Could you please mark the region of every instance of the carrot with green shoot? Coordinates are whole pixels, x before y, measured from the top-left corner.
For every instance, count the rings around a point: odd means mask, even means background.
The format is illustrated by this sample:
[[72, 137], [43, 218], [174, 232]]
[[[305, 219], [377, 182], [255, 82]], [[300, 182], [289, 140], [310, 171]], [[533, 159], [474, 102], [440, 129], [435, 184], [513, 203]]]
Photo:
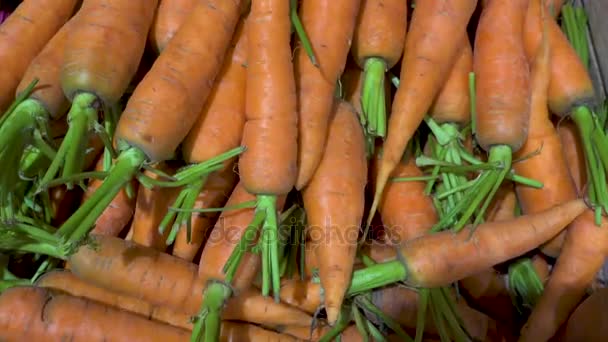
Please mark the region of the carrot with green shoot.
[[460, 46], [460, 40], [453, 37], [465, 37], [466, 27], [477, 5], [477, 0], [469, 1], [425, 1], [417, 3], [413, 12], [411, 25], [406, 37], [400, 76], [400, 84], [394, 99], [387, 134], [375, 187], [373, 201], [367, 221], [369, 227], [377, 209], [390, 176], [402, 157], [408, 143], [415, 133], [436, 96], [439, 92], [457, 56]]
[[31, 62], [68, 20], [72, 15], [78, 2], [77, 0], [35, 0], [33, 1], [23, 1], [0, 26], [0, 63], [3, 67], [3, 72], [0, 81], [0, 113], [4, 114], [9, 113], [14, 109], [14, 105], [10, 106], [14, 98], [14, 93], [22, 79]]
[[[384, 139], [386, 135], [386, 114], [388, 97], [385, 93], [385, 75], [387, 71], [397, 64], [401, 57], [404, 49], [407, 26], [408, 2], [403, 0], [362, 0], [360, 12], [356, 23], [351, 51], [357, 63], [364, 71], [361, 98], [363, 114], [363, 124], [367, 138], [372, 140], [378, 137]], [[370, 144], [373, 149], [373, 141]]]
[[[239, 19], [240, 1], [217, 1], [210, 0], [199, 3], [136, 88], [118, 122], [114, 137], [117, 147], [117, 156], [103, 183], [97, 190], [58, 230], [58, 234], [68, 237], [73, 234], [85, 236], [74, 232], [80, 230], [87, 231], [120, 190], [136, 176], [143, 186], [149, 186], [153, 183], [176, 187], [190, 183], [215, 170], [221, 168], [223, 162], [241, 153], [243, 148], [233, 149], [205, 162], [185, 168], [177, 173], [168, 181], [155, 181], [141, 176], [140, 169], [149, 168], [148, 164], [162, 161], [172, 158], [177, 148], [194, 124], [210, 91]], [[201, 31], [210, 33], [200, 37]], [[207, 63], [200, 63], [203, 58]]]
[[[298, 161], [296, 189], [301, 190], [311, 179], [322, 157], [332, 109], [336, 84], [344, 69], [350, 49], [360, 5], [360, 0], [314, 0], [302, 2], [299, 12], [302, 24], [307, 33], [319, 66], [313, 64], [304, 49], [298, 48], [295, 53], [294, 64], [298, 104], [297, 110], [299, 114], [298, 147]], [[328, 25], [338, 21], [339, 25]]]
[[[60, 77], [63, 92], [72, 103], [71, 108], [67, 115], [69, 126], [68, 131], [47, 171], [40, 181], [40, 189], [58, 176], [65, 179], [69, 190], [74, 185], [70, 177], [83, 171], [82, 161], [87, 148], [86, 144], [88, 136], [95, 133], [100, 135], [108, 149], [112, 149], [110, 138], [112, 133], [98, 123], [98, 112], [117, 104], [134, 76], [143, 54], [147, 35], [153, 16], [157, 1], [116, 1], [85, 0], [74, 18], [74, 27], [68, 35], [65, 45]], [[106, 109], [103, 115], [110, 116]]]

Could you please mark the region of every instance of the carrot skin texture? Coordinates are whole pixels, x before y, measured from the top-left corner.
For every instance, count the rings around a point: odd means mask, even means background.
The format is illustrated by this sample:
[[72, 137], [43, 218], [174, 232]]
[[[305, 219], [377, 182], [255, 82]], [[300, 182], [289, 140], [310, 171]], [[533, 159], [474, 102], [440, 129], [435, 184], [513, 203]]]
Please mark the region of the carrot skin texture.
[[534, 341], [547, 340], [552, 337], [565, 322], [584, 296], [587, 288], [593, 281], [597, 273], [601, 268], [608, 253], [608, 222], [603, 216], [600, 228], [595, 225], [594, 214], [591, 210], [587, 210], [571, 224], [567, 232], [562, 249], [541, 297], [534, 308], [521, 332], [520, 341]]
[[[245, 99], [247, 72], [247, 36], [245, 20], [242, 20], [236, 28], [232, 43], [218, 75], [213, 88], [197, 120], [182, 143], [182, 153], [186, 162], [191, 163], [201, 162], [233, 148], [238, 147], [241, 142], [245, 120]], [[232, 163], [227, 161], [226, 166]]]
[[255, 325], [246, 323], [223, 321], [222, 324], [221, 331], [220, 342], [241, 341], [256, 341], [279, 342], [292, 342], [299, 341], [297, 338], [265, 329]]
[[[443, 286], [481, 271], [513, 257], [521, 255], [554, 237], [586, 209], [584, 201], [579, 199], [570, 201], [533, 215], [520, 216], [512, 220], [493, 222], [487, 222], [474, 228], [468, 227], [457, 233], [447, 231], [429, 235], [405, 242], [399, 249], [399, 258], [404, 264], [408, 271], [406, 282], [412, 285], [423, 287], [434, 287]], [[427, 256], [434, 255], [433, 259]]]
[[435, 99], [429, 111], [430, 116], [439, 123], [455, 123], [461, 125], [465, 125], [471, 120], [470, 113], [469, 78], [469, 74], [473, 69], [473, 52], [468, 37], [464, 37], [463, 41], [457, 58], [444, 85]]
[[162, 52], [165, 47], [186, 20], [188, 16], [196, 5], [197, 0], [159, 0], [158, 8], [156, 10], [155, 14], [149, 34], [149, 40], [155, 51], [159, 53]]
[[[548, 101], [551, 112], [560, 116], [570, 115], [571, 110], [580, 105], [588, 105], [594, 102], [594, 88], [588, 72], [576, 52], [555, 20], [548, 20], [548, 33], [551, 44], [551, 79], [548, 92]], [[542, 34], [540, 20], [540, 7], [532, 1], [526, 17], [524, 38], [526, 53], [530, 60], [541, 43]]]
[[68, 20], [72, 14], [78, 1], [74, 0], [36, 0], [22, 2], [0, 27], [0, 63], [3, 67], [3, 71], [0, 77], [0, 114], [4, 112], [12, 102], [14, 98], [14, 94], [30, 63]]
[[64, 59], [61, 72], [61, 85], [66, 96], [71, 100], [80, 92], [92, 93], [108, 104], [114, 104], [120, 99], [138, 68], [145, 46], [147, 34], [156, 8], [157, 0], [147, 1], [85, 0], [75, 17], [74, 29], [70, 31], [65, 48]]
[[367, 59], [373, 57], [382, 58], [385, 62], [388, 70], [397, 64], [402, 55], [404, 46], [407, 26], [408, 2], [403, 0], [361, 0], [360, 10], [354, 32], [352, 47], [352, 53], [358, 65], [363, 68]]
[[82, 298], [56, 293], [49, 289], [34, 287], [15, 287], [4, 291], [0, 297], [0, 339], [7, 342], [28, 340], [33, 341], [63, 340], [78, 341], [104, 340], [136, 340], [140, 339], [148, 341], [188, 341], [189, 331], [149, 320], [145, 317]]
[[[475, 36], [474, 69], [476, 76], [476, 90], [477, 126], [476, 139], [487, 152], [493, 145], [507, 145], [515, 152], [520, 149], [526, 139], [530, 108], [530, 74], [522, 37], [529, 0], [501, 1], [491, 0], [483, 10]], [[496, 39], [496, 34], [500, 34], [503, 39]]]
[[[198, 117], [200, 111], [210, 92], [229, 45], [239, 17], [239, 8], [241, 1], [235, 0], [225, 1], [208, 0], [199, 2], [182, 26], [157, 59], [149, 71], [138, 85], [129, 100], [116, 128], [115, 139], [124, 141], [130, 145], [138, 148], [146, 154], [150, 161], [166, 160], [172, 157], [175, 150], [185, 137]], [[201, 37], [201, 32], [213, 32]], [[167, 126], [166, 122], [173, 123]]]
[[[310, 181], [322, 157], [328, 130], [333, 102], [336, 83], [343, 72], [350, 49], [360, 5], [360, 0], [312, 0], [302, 2], [299, 13], [302, 24], [309, 38], [319, 66], [313, 65], [302, 47], [297, 49], [294, 61], [294, 66], [298, 96], [299, 129], [298, 140], [298, 174], [295, 187], [300, 190]], [[327, 25], [332, 22], [341, 23], [336, 25]]]
[[341, 308], [343, 299], [351, 278], [356, 252], [359, 228], [364, 209], [365, 187], [367, 180], [367, 168], [365, 138], [353, 107], [346, 102], [341, 101], [336, 103], [325, 150], [321, 161], [309, 184], [303, 190], [304, 206], [306, 210], [311, 241], [316, 246], [315, 251], [319, 265], [319, 274], [325, 295], [325, 304], [330, 324], [336, 321]]
[[400, 85], [395, 95], [389, 120], [387, 136], [383, 146], [383, 152], [377, 179], [373, 201], [368, 222], [373, 217], [391, 173], [400, 161], [408, 143], [418, 128], [430, 106], [443, 85], [456, 58], [460, 45], [453, 37], [465, 37], [466, 27], [477, 5], [477, 0], [467, 0], [465, 1], [425, 1], [418, 3], [413, 13], [409, 31], [407, 34], [400, 74]]
[[587, 182], [586, 166], [584, 150], [580, 138], [578, 129], [573, 120], [558, 120], [556, 127], [560, 140], [569, 171], [569, 174], [579, 195], [582, 191], [584, 186]]

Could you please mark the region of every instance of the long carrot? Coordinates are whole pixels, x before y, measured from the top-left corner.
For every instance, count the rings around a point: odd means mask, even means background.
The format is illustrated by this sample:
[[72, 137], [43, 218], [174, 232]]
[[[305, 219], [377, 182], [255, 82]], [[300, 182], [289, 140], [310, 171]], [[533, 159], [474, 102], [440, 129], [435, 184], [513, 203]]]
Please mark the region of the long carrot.
[[247, 149], [239, 158], [239, 174], [244, 187], [249, 192], [257, 196], [256, 211], [266, 212], [261, 228], [262, 290], [263, 295], [268, 295], [272, 289], [277, 301], [279, 288], [279, 262], [277, 238], [278, 234], [276, 210], [277, 196], [286, 195], [294, 186], [297, 174], [298, 124], [295, 82], [291, 57], [290, 7], [288, 2], [276, 0], [254, 0], [251, 5], [251, 11], [249, 15], [248, 30], [246, 105], [246, 119], [241, 144]]
[[397, 64], [403, 53], [407, 26], [408, 2], [401, 0], [363, 0], [355, 29], [353, 38], [352, 53], [357, 63], [364, 71], [361, 99], [362, 103], [365, 133], [371, 138], [384, 138], [386, 134], [386, 112], [385, 73]]
[[143, 316], [138, 315], [86, 299], [63, 294], [54, 293], [49, 289], [33, 287], [13, 287], [0, 294], [0, 339], [7, 341], [29, 340], [33, 341], [56, 340], [86, 341], [95, 340], [124, 340], [169, 341], [187, 341], [189, 334], [187, 330], [175, 327], [150, 320]]
[[[43, 185], [54, 179], [58, 174], [62, 177], [68, 177], [81, 172], [83, 168], [81, 161], [86, 151], [86, 137], [92, 134], [98, 119], [98, 110], [115, 106], [127, 88], [136, 71], [143, 54], [147, 33], [150, 27], [157, 1], [117, 1], [85, 0], [76, 15], [74, 25], [67, 38], [61, 70], [61, 86], [68, 99], [73, 103], [68, 115], [69, 129], [50, 166], [40, 182]], [[105, 135], [106, 144], [110, 144], [108, 135], [113, 131], [98, 130], [102, 136]], [[68, 189], [73, 186], [73, 181], [67, 180]], [[104, 114], [111, 116], [106, 109]]]
[[299, 341], [298, 339], [288, 335], [275, 332], [268, 330], [252, 324], [223, 321], [221, 329], [221, 334], [218, 341], [222, 342], [237, 341], [257, 341], [280, 342], [294, 342]]
[[[247, 36], [245, 19], [237, 27], [233, 39], [233, 44], [228, 52], [214, 86], [197, 120], [182, 144], [182, 153], [186, 162], [190, 164], [201, 163], [225, 151], [238, 147], [241, 142], [245, 119], [245, 107], [247, 48]], [[172, 206], [184, 210], [180, 212], [170, 212], [165, 216], [163, 224], [160, 229], [165, 230], [167, 225], [173, 220], [173, 225], [169, 234], [168, 244], [172, 243], [178, 230], [186, 230], [188, 236], [192, 235], [192, 216], [190, 212], [198, 196], [207, 180], [203, 178], [194, 181], [183, 188]], [[223, 178], [229, 180], [230, 174], [226, 170], [234, 166], [234, 160], [230, 159], [225, 162], [225, 166], [220, 177], [215, 176], [213, 180], [217, 181]], [[233, 181], [225, 191], [229, 192], [237, 184]], [[207, 205], [219, 206], [224, 203], [209, 203]]]
[[[208, 0], [199, 3], [142, 80], [137, 86], [119, 120], [114, 137], [119, 152], [103, 183], [98, 189], [58, 230], [57, 234], [83, 236], [111, 201], [120, 189], [130, 181], [147, 162], [158, 162], [171, 158], [175, 150], [187, 134], [196, 120], [209, 93], [238, 20], [240, 1], [222, 1]], [[182, 177], [174, 186], [196, 179], [216, 169], [219, 163], [240, 153], [242, 148], [228, 152], [217, 159], [188, 168], [175, 177]], [[205, 36], [200, 36], [201, 32], [208, 32]]]
[[196, 5], [196, 0], [158, 0], [159, 4], [156, 10], [154, 19], [152, 23], [149, 35], [149, 39], [152, 46], [158, 53], [162, 52], [165, 47], [186, 20], [189, 15]]
[[15, 90], [24, 75], [29, 64], [68, 20], [73, 13], [78, 0], [35, 0], [22, 2], [0, 27], [0, 63], [3, 67], [3, 72], [0, 79], [0, 112], [4, 113], [12, 102]]
[[412, 21], [406, 39], [401, 69], [400, 84], [394, 99], [388, 129], [387, 138], [384, 144], [383, 151], [374, 193], [374, 197], [367, 222], [369, 226], [380, 202], [384, 189], [393, 170], [401, 159], [408, 143], [419, 126], [446, 78], [452, 65], [455, 61], [460, 46], [458, 37], [465, 37], [466, 27], [477, 5], [477, 0], [468, 1], [425, 1], [417, 3], [413, 12]]
[[303, 190], [304, 207], [307, 213], [310, 241], [314, 245], [319, 267], [319, 275], [324, 292], [324, 301], [329, 323], [335, 324], [341, 309], [343, 299], [351, 278], [356, 251], [359, 228], [364, 208], [365, 187], [367, 180], [367, 165], [363, 132], [353, 108], [347, 102], [336, 102], [334, 116], [331, 122], [325, 150], [321, 161], [309, 184]]
[[300, 16], [304, 27], [307, 33], [318, 61], [318, 67], [312, 64], [303, 48], [297, 49], [294, 63], [298, 100], [299, 125], [298, 144], [298, 174], [295, 186], [299, 191], [310, 181], [322, 157], [330, 119], [334, 96], [334, 90], [337, 82], [344, 69], [350, 49], [360, 5], [360, 0], [314, 0], [302, 2], [300, 9]]
[[567, 161], [570, 177], [574, 183], [577, 193], [581, 193], [581, 191], [587, 183], [586, 164], [584, 148], [582, 145], [577, 127], [572, 120], [560, 120], [558, 119], [555, 125], [560, 138], [565, 160]]

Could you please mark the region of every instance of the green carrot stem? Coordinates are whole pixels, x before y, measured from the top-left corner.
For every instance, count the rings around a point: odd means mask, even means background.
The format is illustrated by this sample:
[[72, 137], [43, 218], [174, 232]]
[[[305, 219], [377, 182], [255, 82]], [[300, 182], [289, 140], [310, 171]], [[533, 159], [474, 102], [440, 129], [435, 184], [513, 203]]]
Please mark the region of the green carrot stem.
[[530, 259], [531, 258], [523, 258], [512, 263], [509, 267], [508, 273], [509, 277], [509, 287], [512, 298], [517, 309], [522, 313], [526, 310], [531, 310], [535, 305], [544, 291], [544, 287]]
[[290, 0], [290, 16], [292, 24], [301, 43], [312, 64], [317, 67], [319, 66], [309, 39], [298, 15], [298, 0]]

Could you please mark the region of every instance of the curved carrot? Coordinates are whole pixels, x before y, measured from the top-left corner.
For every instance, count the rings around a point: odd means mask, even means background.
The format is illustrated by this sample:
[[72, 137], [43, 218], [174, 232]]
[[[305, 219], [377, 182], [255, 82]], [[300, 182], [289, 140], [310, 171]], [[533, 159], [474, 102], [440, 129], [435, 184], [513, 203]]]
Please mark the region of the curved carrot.
[[162, 52], [165, 47], [173, 37], [185, 21], [196, 5], [196, 0], [159, 0], [158, 8], [156, 10], [149, 34], [149, 39], [152, 46], [158, 53]]
[[[147, 162], [157, 162], [170, 159], [194, 123], [210, 91], [239, 18], [239, 7], [241, 2], [237, 0], [228, 1], [207, 0], [197, 4], [188, 18], [136, 88], [118, 122], [114, 137], [119, 153], [102, 186], [59, 229], [58, 233], [64, 235], [74, 234], [80, 229], [86, 232], [120, 189], [126, 185]], [[182, 175], [186, 180], [200, 177], [217, 168], [217, 164], [240, 153], [242, 149], [230, 151], [214, 160], [187, 169]], [[201, 32], [209, 33], [201, 36]], [[83, 235], [81, 231], [76, 235]]]
[[407, 26], [408, 2], [401, 0], [363, 0], [355, 28], [351, 51], [357, 63], [364, 71], [364, 77], [361, 98], [363, 109], [363, 125], [369, 140], [378, 137], [384, 138], [386, 134], [386, 103], [387, 97], [385, 93], [385, 73], [397, 64], [403, 53]]
[[564, 325], [562, 331], [556, 336], [561, 341], [567, 342], [586, 341], [602, 341], [608, 333], [608, 321], [606, 318], [605, 307], [608, 290], [603, 287], [594, 292], [581, 303], [577, 307]]
[[30, 63], [67, 21], [72, 16], [78, 0], [36, 0], [22, 2], [0, 26], [0, 63], [3, 67], [3, 71], [0, 77], [0, 111], [3, 115], [13, 100], [14, 94]]
[[55, 293], [49, 289], [33, 287], [13, 287], [3, 292], [0, 296], [0, 339], [8, 341], [29, 340], [33, 341], [56, 340], [66, 339], [74, 341], [85, 341], [93, 339], [102, 340], [136, 340], [140, 339], [148, 341], [186, 341], [190, 335], [187, 330], [156, 322], [142, 316], [79, 297]]
[[[67, 98], [73, 103], [68, 115], [69, 129], [50, 166], [40, 181], [42, 186], [55, 178], [58, 174], [62, 177], [69, 177], [81, 172], [83, 168], [81, 161], [86, 151], [86, 137], [92, 134], [98, 119], [98, 110], [103, 107], [108, 108], [117, 104], [136, 72], [144, 51], [147, 35], [153, 16], [157, 1], [151, 1], [84, 0], [75, 17], [73, 29], [69, 33], [65, 44], [63, 60], [61, 68], [61, 87]], [[108, 135], [114, 132], [99, 132], [106, 137], [106, 144], [110, 144]], [[73, 181], [67, 181], [68, 188], [72, 189]], [[105, 115], [112, 116], [106, 110]]]
[[271, 288], [278, 302], [279, 273], [278, 232], [276, 210], [277, 196], [286, 195], [294, 186], [297, 174], [298, 127], [297, 103], [290, 42], [291, 37], [290, 2], [277, 0], [258, 0], [252, 2], [248, 23], [247, 78], [245, 122], [241, 144], [247, 149], [239, 158], [239, 172], [241, 181], [246, 190], [257, 197], [256, 211], [266, 212], [261, 228], [262, 294], [269, 295]]
[[365, 187], [367, 180], [367, 163], [365, 153], [365, 142], [362, 130], [353, 108], [345, 102], [340, 101], [335, 104], [334, 116], [331, 122], [325, 150], [321, 161], [309, 183], [303, 190], [304, 207], [307, 213], [310, 241], [314, 245], [319, 265], [319, 277], [323, 287], [325, 308], [330, 324], [335, 324], [342, 306], [342, 302], [351, 277], [356, 252], [359, 228], [364, 208]]
[[417, 3], [413, 14], [409, 32], [407, 33], [401, 69], [400, 84], [394, 99], [391, 115], [389, 119], [388, 133], [383, 148], [383, 152], [376, 182], [373, 201], [367, 221], [368, 227], [376, 211], [389, 178], [393, 170], [401, 160], [407, 144], [414, 134], [441, 88], [450, 68], [455, 61], [459, 47], [459, 40], [453, 37], [464, 37], [467, 25], [477, 5], [477, 0], [467, 1], [424, 1]]
[[330, 121], [336, 83], [343, 71], [347, 60], [360, 6], [360, 0], [312, 0], [302, 2], [299, 13], [303, 25], [307, 33], [318, 62], [318, 67], [312, 64], [306, 52], [301, 48], [297, 49], [294, 61], [294, 69], [296, 81], [299, 119], [298, 146], [298, 173], [295, 186], [299, 191], [310, 181], [321, 159], [325, 145]]

